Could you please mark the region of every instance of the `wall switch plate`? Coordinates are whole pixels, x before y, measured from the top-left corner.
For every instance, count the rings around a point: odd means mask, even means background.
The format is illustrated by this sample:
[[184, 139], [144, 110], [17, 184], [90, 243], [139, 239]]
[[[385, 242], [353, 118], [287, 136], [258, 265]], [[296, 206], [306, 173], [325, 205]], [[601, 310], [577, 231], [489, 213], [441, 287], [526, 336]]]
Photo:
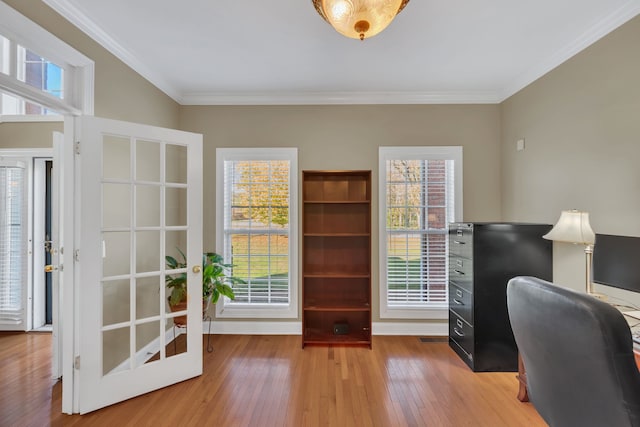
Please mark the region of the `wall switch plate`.
[[523, 139], [518, 139], [516, 143], [516, 147], [517, 151], [523, 151], [525, 148], [525, 140]]

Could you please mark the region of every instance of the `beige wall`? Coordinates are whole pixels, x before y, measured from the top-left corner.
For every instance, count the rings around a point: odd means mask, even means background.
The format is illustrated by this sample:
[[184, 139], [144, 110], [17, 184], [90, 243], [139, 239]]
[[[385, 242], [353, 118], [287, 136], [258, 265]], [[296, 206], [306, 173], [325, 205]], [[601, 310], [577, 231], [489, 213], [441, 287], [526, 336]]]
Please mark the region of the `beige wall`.
[[[507, 100], [502, 105], [502, 190], [503, 216], [505, 220], [555, 222], [561, 210], [574, 208], [589, 211], [595, 233], [640, 236], [640, 126], [640, 17], [637, 17]], [[555, 243], [554, 248], [554, 281], [584, 290], [584, 255], [581, 247]], [[526, 150], [516, 152], [516, 140], [526, 138]], [[599, 291], [612, 292], [603, 286]]]
[[35, 123], [31, 123], [0, 123], [0, 149], [25, 148], [48, 148], [52, 147], [52, 132], [56, 131], [63, 132], [63, 122], [41, 122]]
[[377, 192], [378, 146], [459, 145], [464, 147], [464, 219], [468, 221], [500, 220], [500, 138], [499, 105], [424, 105], [390, 106], [249, 106], [245, 107], [215, 106], [186, 106], [181, 108], [180, 127], [185, 130], [202, 133], [204, 137], [205, 186], [204, 203], [204, 250], [215, 250], [215, 149], [219, 147], [299, 147], [299, 170], [326, 169], [361, 169], [372, 170], [372, 198], [373, 300], [374, 321], [379, 321], [378, 288], [378, 229]]

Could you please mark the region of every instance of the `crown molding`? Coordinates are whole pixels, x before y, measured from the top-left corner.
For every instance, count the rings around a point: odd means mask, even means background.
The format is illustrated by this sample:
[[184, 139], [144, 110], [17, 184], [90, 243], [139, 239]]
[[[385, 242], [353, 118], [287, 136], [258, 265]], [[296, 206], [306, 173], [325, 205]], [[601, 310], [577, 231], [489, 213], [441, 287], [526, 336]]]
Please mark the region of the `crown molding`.
[[80, 9], [67, 0], [41, 0], [46, 4], [94, 40], [159, 89], [177, 102], [179, 102], [179, 91], [169, 83], [159, 74], [155, 72], [141, 61], [136, 56], [103, 30]]
[[499, 102], [502, 102], [549, 72], [580, 52], [633, 18], [640, 13], [640, 0], [630, 0], [618, 9], [599, 21], [575, 40], [557, 51], [557, 52], [545, 60], [521, 75], [504, 88], [501, 94]]
[[221, 93], [209, 92], [182, 94], [159, 74], [148, 67], [134, 54], [103, 30], [80, 9], [67, 0], [42, 0], [49, 6], [154, 85], [181, 105], [319, 105], [380, 104], [494, 104], [500, 102], [500, 94], [496, 92], [450, 92], [444, 91], [422, 92], [297, 92], [293, 93], [265, 92], [248, 93], [244, 92]]
[[147, 66], [135, 55], [114, 39], [68, 0], [42, 0], [49, 6], [162, 91], [181, 105], [325, 105], [410, 104], [496, 104], [502, 102], [640, 13], [640, 0], [630, 0], [618, 9], [601, 20], [575, 40], [562, 48], [545, 60], [524, 73], [498, 91], [473, 91], [469, 92], [455, 91], [395, 92], [269, 92], [214, 92], [182, 93], [159, 74]]
[[244, 93], [195, 93], [185, 94], [180, 101], [182, 105], [358, 105], [381, 104], [494, 104], [500, 102], [499, 93], [495, 92], [457, 92], [453, 91], [411, 92], [319, 92], [266, 92]]

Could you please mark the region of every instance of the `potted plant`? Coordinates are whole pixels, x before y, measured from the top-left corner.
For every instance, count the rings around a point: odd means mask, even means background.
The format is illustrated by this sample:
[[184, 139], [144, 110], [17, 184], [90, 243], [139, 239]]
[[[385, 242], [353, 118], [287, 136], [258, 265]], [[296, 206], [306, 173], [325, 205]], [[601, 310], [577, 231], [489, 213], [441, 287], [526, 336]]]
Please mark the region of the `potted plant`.
[[[230, 264], [225, 264], [222, 256], [213, 252], [208, 252], [203, 254], [202, 259], [202, 280], [203, 316], [211, 303], [215, 304], [222, 295], [234, 300], [233, 284], [246, 283], [241, 279], [228, 275], [229, 270], [233, 266]], [[187, 272], [179, 273], [178, 275], [166, 275], [166, 286], [171, 290], [168, 300], [171, 311], [180, 311], [186, 309], [187, 291]], [[167, 267], [171, 269], [179, 269], [187, 267], [186, 258], [185, 254], [179, 249], [177, 249], [183, 259], [179, 260], [171, 256], [165, 257]], [[174, 318], [174, 322], [181, 324], [186, 324], [186, 316], [179, 316]]]

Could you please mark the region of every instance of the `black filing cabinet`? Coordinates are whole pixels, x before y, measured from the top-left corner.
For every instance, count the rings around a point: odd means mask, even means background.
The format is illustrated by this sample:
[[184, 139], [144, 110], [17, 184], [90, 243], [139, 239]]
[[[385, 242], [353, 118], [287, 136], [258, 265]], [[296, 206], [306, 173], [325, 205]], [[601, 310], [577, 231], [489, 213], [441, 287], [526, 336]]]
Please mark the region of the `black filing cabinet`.
[[552, 242], [541, 237], [550, 230], [552, 225], [512, 223], [452, 223], [449, 230], [449, 341], [451, 347], [473, 371], [518, 371], [517, 349], [509, 321], [506, 303], [506, 285], [511, 278], [517, 276], [532, 276], [552, 281]]

